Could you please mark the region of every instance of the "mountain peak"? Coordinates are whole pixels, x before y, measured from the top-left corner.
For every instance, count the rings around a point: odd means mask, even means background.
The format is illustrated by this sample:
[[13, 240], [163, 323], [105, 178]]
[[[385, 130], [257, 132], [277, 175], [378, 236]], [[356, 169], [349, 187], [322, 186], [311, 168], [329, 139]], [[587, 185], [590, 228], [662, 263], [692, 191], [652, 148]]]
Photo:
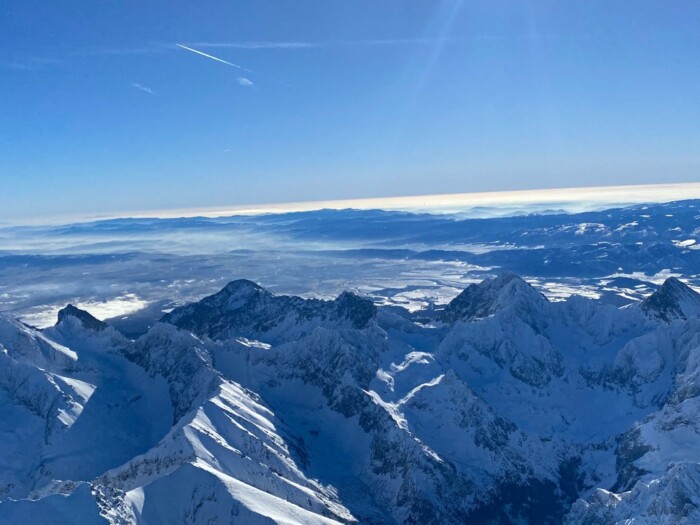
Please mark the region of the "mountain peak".
[[230, 282], [222, 289], [220, 293], [233, 294], [244, 294], [260, 292], [265, 292], [266, 290], [256, 283], [250, 280], [246, 279], [238, 279]]
[[248, 280], [242, 279], [231, 282], [220, 291], [197, 302], [179, 307], [163, 317], [160, 321], [172, 324], [201, 336], [205, 336], [215, 339], [236, 336], [242, 336], [256, 338], [263, 334], [274, 337], [269, 333], [279, 327], [276, 337], [284, 338], [283, 333], [296, 334], [305, 331], [304, 324], [309, 329], [324, 323], [338, 326], [349, 321], [355, 329], [364, 329], [376, 312], [376, 308], [370, 300], [358, 296], [350, 292], [345, 292], [333, 301], [325, 301], [317, 299], [304, 299], [294, 296], [276, 295]]
[[667, 293], [680, 294], [689, 293], [696, 293], [687, 285], [675, 277], [668, 277], [664, 282], [658, 291], [664, 291]]
[[338, 296], [334, 302], [339, 318], [346, 318], [350, 320], [355, 328], [364, 328], [376, 312], [376, 307], [372, 301], [366, 298], [361, 297], [351, 292], [345, 291]]
[[517, 306], [517, 304], [547, 302], [546, 298], [518, 275], [511, 272], [504, 272], [494, 278], [486, 279], [479, 283], [471, 284], [449, 303], [439, 315], [439, 320], [446, 322], [453, 322], [458, 320], [470, 321], [490, 316], [500, 309], [510, 306]]
[[263, 298], [273, 297], [274, 294], [253, 281], [246, 279], [238, 279], [228, 283], [225, 287], [211, 297], [214, 299], [225, 300], [229, 302], [231, 308], [235, 308], [250, 301], [254, 301]]
[[687, 285], [675, 277], [670, 277], [663, 283], [661, 287], [651, 295], [641, 302], [641, 309], [650, 317], [669, 322], [675, 319], [684, 319], [700, 315], [700, 295]]
[[58, 312], [58, 316], [57, 325], [61, 324], [67, 317], [71, 317], [77, 319], [81, 324], [86, 329], [98, 332], [105, 330], [108, 326], [106, 323], [97, 319], [88, 312], [77, 307], [72, 304], [69, 304]]

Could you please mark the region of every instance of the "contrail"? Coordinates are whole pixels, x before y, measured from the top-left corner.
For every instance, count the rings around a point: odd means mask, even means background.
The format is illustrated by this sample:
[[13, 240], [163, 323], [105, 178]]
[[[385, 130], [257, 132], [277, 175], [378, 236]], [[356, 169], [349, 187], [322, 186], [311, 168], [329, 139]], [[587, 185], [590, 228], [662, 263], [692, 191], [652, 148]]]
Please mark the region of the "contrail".
[[203, 52], [186, 46], [181, 44], [176, 44], [176, 46], [189, 51], [200, 55], [213, 60], [217, 61], [246, 72], [253, 73], [253, 71], [233, 63], [227, 61], [217, 57], [207, 54]]

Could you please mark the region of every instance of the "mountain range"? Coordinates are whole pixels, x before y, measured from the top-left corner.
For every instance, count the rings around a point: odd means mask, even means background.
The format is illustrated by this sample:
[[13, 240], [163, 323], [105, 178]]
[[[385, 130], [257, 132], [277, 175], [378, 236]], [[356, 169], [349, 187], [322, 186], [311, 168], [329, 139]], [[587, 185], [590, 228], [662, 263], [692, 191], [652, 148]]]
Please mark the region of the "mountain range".
[[58, 311], [71, 302], [135, 339], [161, 318], [165, 311], [215, 293], [235, 278], [249, 278], [274, 293], [330, 299], [346, 290], [371, 299], [376, 305], [401, 307], [413, 311], [441, 309], [466, 286], [505, 271], [520, 274], [549, 298], [557, 301], [575, 293], [620, 307], [648, 297], [666, 278], [674, 276], [695, 287], [700, 287], [700, 200], [687, 200], [669, 203], [645, 204], [580, 213], [532, 213], [488, 219], [466, 218], [459, 214], [433, 214], [367, 210], [330, 210], [211, 218], [197, 217], [172, 219], [132, 218], [32, 227], [0, 227], [0, 311], [43, 329], [54, 324]]
[[339, 524], [635, 524], [700, 524], [700, 294], [673, 277], [642, 301], [620, 307], [575, 295], [554, 303], [516, 274], [505, 273], [469, 286], [443, 308], [411, 314], [400, 308], [379, 306], [355, 293], [344, 292], [332, 301], [274, 294], [251, 281], [235, 280], [211, 296], [175, 308], [135, 339], [70, 304], [60, 311], [56, 325], [41, 331], [2, 313], [0, 319], [0, 522], [46, 524]]

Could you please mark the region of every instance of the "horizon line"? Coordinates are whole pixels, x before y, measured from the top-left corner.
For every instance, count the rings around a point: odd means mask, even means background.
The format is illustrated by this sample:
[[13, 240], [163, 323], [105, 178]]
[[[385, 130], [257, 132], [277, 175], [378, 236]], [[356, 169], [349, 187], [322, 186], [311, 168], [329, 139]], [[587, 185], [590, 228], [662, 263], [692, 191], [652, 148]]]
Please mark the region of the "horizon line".
[[[437, 214], [460, 214], [471, 213], [474, 218], [479, 217], [474, 208], [502, 209], [506, 213], [495, 216], [508, 216], [507, 206], [540, 206], [539, 212], [560, 211], [567, 213], [598, 210], [610, 207], [649, 203], [654, 204], [684, 200], [700, 199], [700, 182], [574, 187], [433, 194], [398, 196], [262, 203], [184, 208], [166, 208], [154, 210], [119, 212], [103, 214], [76, 214], [38, 218], [34, 220], [8, 220], [0, 222], [0, 227], [45, 226], [122, 219], [168, 219], [201, 217], [208, 218], [220, 218], [232, 216], [251, 216], [316, 211], [327, 209], [336, 210], [350, 209], [419, 212]], [[547, 205], [560, 207], [560, 209], [542, 208]]]

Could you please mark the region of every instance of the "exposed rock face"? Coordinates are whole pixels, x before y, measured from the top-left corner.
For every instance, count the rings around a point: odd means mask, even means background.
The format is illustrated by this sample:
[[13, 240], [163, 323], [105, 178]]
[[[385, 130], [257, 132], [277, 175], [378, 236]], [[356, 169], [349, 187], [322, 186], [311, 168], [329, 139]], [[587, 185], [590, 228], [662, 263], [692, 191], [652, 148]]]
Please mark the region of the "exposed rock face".
[[458, 321], [473, 321], [485, 318], [492, 315], [502, 309], [516, 310], [539, 305], [543, 302], [547, 302], [546, 298], [517, 275], [510, 273], [505, 273], [495, 278], [486, 280], [477, 284], [471, 284], [445, 307], [437, 318], [445, 323], [452, 323]]
[[551, 303], [517, 275], [506, 274], [469, 287], [443, 310], [434, 326], [416, 323], [348, 292], [331, 301], [274, 295], [251, 281], [233, 281], [218, 293], [174, 310], [137, 340], [131, 341], [87, 313], [70, 305], [60, 312], [57, 325], [42, 332], [0, 315], [0, 435], [0, 522], [146, 524], [231, 522], [297, 524], [364, 523], [378, 525], [466, 523], [515, 524], [692, 524], [700, 520], [700, 318], [694, 314], [698, 294], [672, 279], [636, 308], [615, 309], [581, 298]]
[[69, 304], [58, 312], [58, 319], [57, 324], [61, 323], [69, 316], [78, 320], [84, 328], [98, 332], [105, 330], [108, 326], [107, 324], [97, 319], [86, 311], [78, 308], [71, 304]]
[[177, 308], [163, 317], [162, 322], [176, 325], [180, 328], [213, 339], [220, 339], [232, 336], [243, 336], [253, 338], [286, 338], [298, 336], [300, 331], [306, 333], [314, 327], [320, 325], [338, 328], [346, 327], [358, 329], [364, 328], [375, 315], [376, 309], [372, 302], [345, 291], [335, 301], [326, 301], [288, 296], [276, 296], [249, 280], [238, 280], [230, 283], [221, 291], [196, 303]]
[[648, 525], [688, 525], [700, 522], [700, 465], [694, 463], [671, 466], [661, 478], [648, 482], [640, 481], [629, 491], [617, 495], [603, 489], [597, 489], [588, 501], [578, 501], [573, 507], [566, 521], [566, 525], [625, 525], [630, 523]]
[[700, 316], [700, 295], [688, 286], [676, 278], [672, 277], [667, 279], [657, 291], [643, 301], [640, 306], [645, 313], [650, 317], [659, 319], [666, 322]]

